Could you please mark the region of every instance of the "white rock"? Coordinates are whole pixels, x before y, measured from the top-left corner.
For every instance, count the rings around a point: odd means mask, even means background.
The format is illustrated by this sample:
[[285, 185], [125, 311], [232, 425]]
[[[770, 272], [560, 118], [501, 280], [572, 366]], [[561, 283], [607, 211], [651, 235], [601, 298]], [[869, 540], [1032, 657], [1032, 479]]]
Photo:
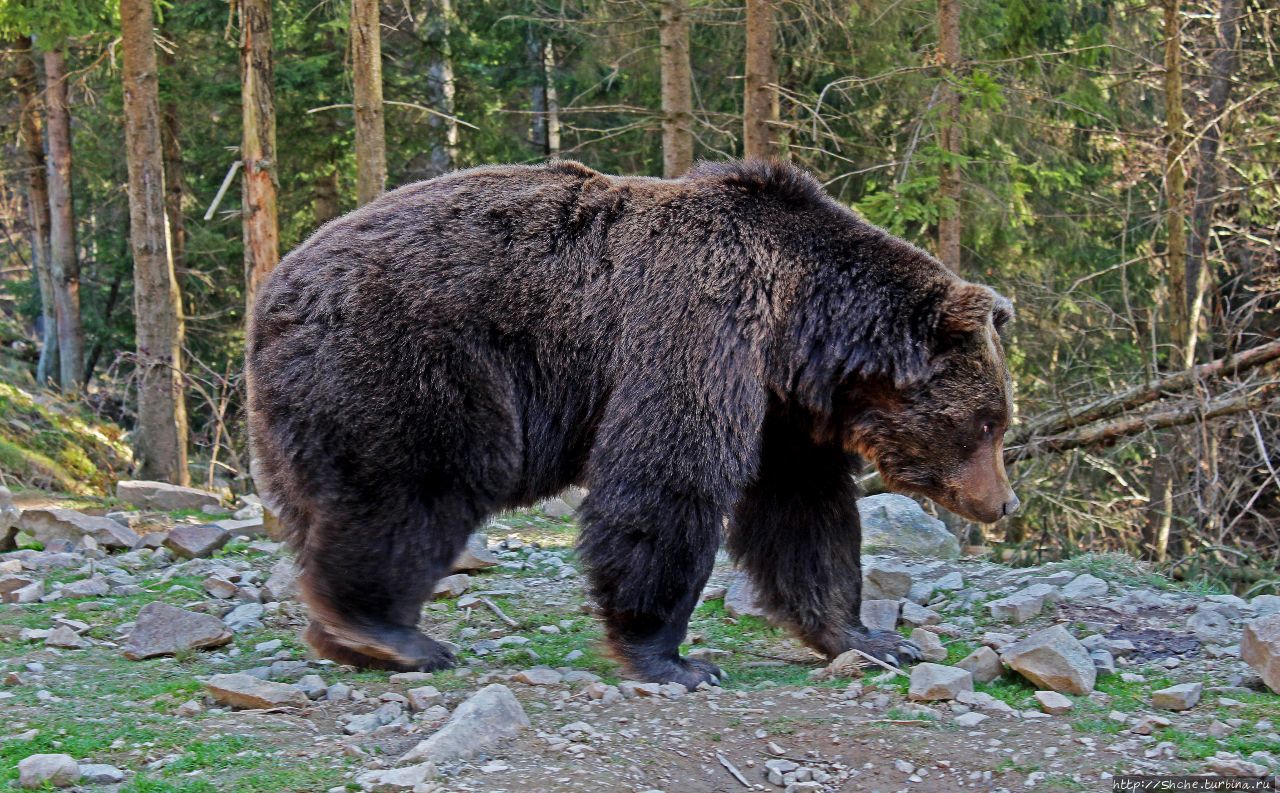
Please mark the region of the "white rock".
[[400, 759], [400, 763], [419, 763], [425, 761], [441, 763], [462, 759], [468, 759], [489, 751], [501, 741], [513, 738], [530, 725], [528, 717], [510, 689], [500, 684], [490, 684], [458, 706], [445, 725], [427, 739], [421, 742]]
[[1073, 709], [1074, 703], [1067, 697], [1055, 691], [1037, 691], [1034, 696], [1042, 712], [1053, 715], [1060, 715], [1068, 712]]
[[1062, 588], [1062, 597], [1068, 601], [1072, 601], [1089, 597], [1098, 597], [1106, 595], [1109, 589], [1107, 582], [1089, 574], [1083, 574], [1073, 579]]
[[1159, 709], [1179, 711], [1191, 709], [1199, 702], [1203, 691], [1203, 683], [1193, 682], [1173, 686], [1152, 692], [1151, 706]]
[[413, 791], [435, 777], [437, 772], [434, 763], [426, 762], [398, 768], [363, 772], [356, 777], [356, 781], [363, 789], [372, 793], [401, 793], [405, 791]]
[[925, 661], [936, 662], [944, 661], [948, 655], [948, 651], [936, 634], [923, 628], [917, 628], [912, 631], [910, 639], [921, 651], [922, 657]]
[[33, 754], [18, 762], [19, 786], [25, 788], [39, 788], [46, 784], [56, 787], [69, 787], [80, 781], [80, 767], [72, 757], [66, 754]]
[[912, 669], [908, 699], [916, 701], [953, 700], [960, 691], [973, 691], [973, 679], [969, 672], [960, 668], [931, 663], [920, 663]]
[[1096, 680], [1096, 668], [1086, 649], [1063, 626], [1054, 626], [1035, 633], [1005, 648], [1001, 655], [1002, 662], [1038, 686], [1056, 691], [1080, 695], [1087, 694], [1093, 690]]

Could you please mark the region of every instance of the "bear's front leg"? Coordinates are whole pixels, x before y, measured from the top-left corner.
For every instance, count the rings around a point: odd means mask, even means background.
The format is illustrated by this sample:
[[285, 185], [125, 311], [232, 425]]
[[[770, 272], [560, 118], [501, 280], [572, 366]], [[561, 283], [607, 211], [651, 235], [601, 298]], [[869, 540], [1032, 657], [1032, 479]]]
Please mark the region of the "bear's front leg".
[[804, 415], [777, 408], [765, 420], [757, 478], [745, 489], [733, 511], [728, 544], [731, 557], [750, 574], [759, 603], [775, 622], [787, 625], [805, 644], [830, 659], [854, 647], [896, 667], [921, 659], [919, 648], [893, 631], [868, 630], [861, 621], [860, 528], [853, 477], [856, 462], [838, 446], [814, 442]]
[[681, 494], [658, 499], [653, 493], [638, 501], [634, 492], [628, 496], [612, 488], [593, 489], [582, 507], [585, 527], [578, 547], [591, 575], [592, 591], [604, 618], [610, 650], [635, 678], [651, 682], [678, 682], [692, 690], [703, 682], [718, 685], [723, 676], [719, 668], [708, 662], [683, 658], [678, 653], [692, 612], [711, 572], [719, 539], [719, 512], [710, 503]]

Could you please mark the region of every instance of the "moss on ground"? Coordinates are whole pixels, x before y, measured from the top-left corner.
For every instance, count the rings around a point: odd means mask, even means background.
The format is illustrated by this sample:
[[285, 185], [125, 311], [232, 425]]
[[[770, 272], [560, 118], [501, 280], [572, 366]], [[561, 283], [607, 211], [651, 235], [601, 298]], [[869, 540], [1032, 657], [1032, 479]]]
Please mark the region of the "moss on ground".
[[0, 382], [0, 480], [10, 485], [33, 487], [80, 495], [106, 492], [127, 472], [131, 462], [131, 452], [123, 440], [124, 432], [121, 428], [92, 416], [85, 408], [43, 394], [38, 397], [11, 384]]

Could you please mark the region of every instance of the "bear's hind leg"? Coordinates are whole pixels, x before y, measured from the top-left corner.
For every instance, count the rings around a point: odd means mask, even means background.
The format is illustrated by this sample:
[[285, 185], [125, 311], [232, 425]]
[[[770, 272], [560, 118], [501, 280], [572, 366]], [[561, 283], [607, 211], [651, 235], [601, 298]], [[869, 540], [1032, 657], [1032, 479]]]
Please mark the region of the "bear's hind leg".
[[299, 558], [301, 565], [300, 586], [313, 618], [304, 638], [321, 657], [358, 667], [404, 671], [431, 671], [454, 666], [455, 658], [444, 645], [422, 633], [417, 627], [424, 601], [460, 551], [474, 523], [473, 515], [450, 514], [455, 510], [404, 509], [405, 515], [391, 516], [384, 507], [379, 514], [310, 526]]

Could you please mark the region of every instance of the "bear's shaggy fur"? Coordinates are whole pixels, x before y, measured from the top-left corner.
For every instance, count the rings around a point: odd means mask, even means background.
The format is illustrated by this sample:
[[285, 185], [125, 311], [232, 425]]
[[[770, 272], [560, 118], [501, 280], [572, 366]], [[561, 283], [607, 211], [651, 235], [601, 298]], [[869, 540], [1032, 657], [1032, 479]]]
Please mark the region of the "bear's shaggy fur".
[[296, 550], [312, 621], [306, 638], [321, 654], [343, 663], [397, 669], [436, 669], [453, 663], [449, 651], [417, 630], [422, 604], [472, 532], [494, 511], [532, 503], [577, 482], [588, 488], [579, 547], [615, 653], [639, 678], [696, 685], [719, 674], [715, 666], [676, 654], [729, 517], [728, 549], [751, 575], [770, 614], [827, 657], [855, 647], [895, 660], [911, 660], [915, 649], [894, 635], [866, 631], [860, 620], [859, 531], [852, 476], [860, 456], [874, 461], [890, 484], [934, 497], [966, 514], [990, 521], [1016, 506], [999, 463], [999, 443], [1010, 414], [1008, 375], [996, 329], [1008, 316], [1008, 304], [988, 289], [961, 281], [926, 253], [862, 221], [829, 198], [809, 175], [788, 165], [758, 162], [705, 164], [675, 181], [605, 176], [571, 161], [545, 165], [481, 167], [398, 189], [320, 230], [283, 261], [260, 290], [249, 339], [250, 417], [258, 482]]

